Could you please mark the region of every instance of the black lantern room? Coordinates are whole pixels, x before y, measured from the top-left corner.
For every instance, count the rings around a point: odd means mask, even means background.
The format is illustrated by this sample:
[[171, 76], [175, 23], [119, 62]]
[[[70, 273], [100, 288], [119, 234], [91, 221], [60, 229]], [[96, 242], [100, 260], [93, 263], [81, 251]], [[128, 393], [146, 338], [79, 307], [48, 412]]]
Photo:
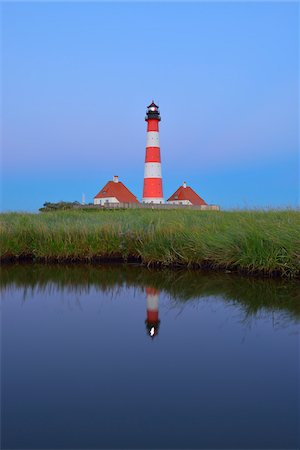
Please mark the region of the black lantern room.
[[146, 115], [145, 120], [147, 121], [150, 119], [155, 119], [160, 121], [161, 119], [158, 105], [155, 104], [153, 100], [152, 103], [148, 106], [147, 107]]

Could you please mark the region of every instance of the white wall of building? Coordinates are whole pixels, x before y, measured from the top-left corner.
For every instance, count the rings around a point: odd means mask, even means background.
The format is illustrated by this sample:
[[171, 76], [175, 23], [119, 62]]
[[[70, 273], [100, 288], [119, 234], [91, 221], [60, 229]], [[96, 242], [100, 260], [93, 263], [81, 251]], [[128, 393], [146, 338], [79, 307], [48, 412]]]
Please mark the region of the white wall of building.
[[119, 202], [116, 197], [107, 197], [105, 198], [94, 198], [94, 205], [102, 205], [102, 206], [107, 203], [119, 203]]
[[167, 201], [167, 204], [182, 205], [192, 205], [192, 203], [188, 200], [175, 200], [173, 201]]

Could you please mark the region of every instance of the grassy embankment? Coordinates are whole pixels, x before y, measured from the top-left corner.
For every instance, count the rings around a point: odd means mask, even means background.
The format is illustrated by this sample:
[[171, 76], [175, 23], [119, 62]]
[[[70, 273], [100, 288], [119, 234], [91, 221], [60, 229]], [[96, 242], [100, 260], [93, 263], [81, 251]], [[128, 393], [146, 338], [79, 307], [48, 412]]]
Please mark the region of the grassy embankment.
[[62, 211], [50, 213], [32, 214], [11, 213], [1, 214], [1, 251], [0, 256], [2, 261], [28, 259], [47, 262], [109, 260], [137, 260], [149, 265], [204, 267], [236, 270], [248, 273], [270, 276], [276, 275], [290, 277], [300, 276], [300, 213], [296, 211], [257, 211], [211, 212], [184, 210], [127, 210], [123, 211]]

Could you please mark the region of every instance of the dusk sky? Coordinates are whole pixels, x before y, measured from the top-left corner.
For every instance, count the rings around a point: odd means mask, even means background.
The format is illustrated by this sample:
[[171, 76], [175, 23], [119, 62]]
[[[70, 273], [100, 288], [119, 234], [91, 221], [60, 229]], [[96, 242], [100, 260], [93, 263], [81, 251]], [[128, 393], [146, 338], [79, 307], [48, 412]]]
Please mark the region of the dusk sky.
[[116, 174], [140, 200], [142, 196], [146, 135], [145, 110], [152, 99], [159, 103], [161, 115], [160, 130], [164, 195], [167, 199], [185, 180], [209, 203], [219, 204], [223, 208], [294, 207], [298, 205], [299, 187], [298, 128], [299, 84], [299, 4], [286, 2], [172, 3], [166, 2], [100, 3], [37, 3], [2, 3], [2, 85], [3, 89], [2, 126], [2, 210], [36, 211], [46, 201], [81, 201], [82, 192], [91, 203], [95, 194]]

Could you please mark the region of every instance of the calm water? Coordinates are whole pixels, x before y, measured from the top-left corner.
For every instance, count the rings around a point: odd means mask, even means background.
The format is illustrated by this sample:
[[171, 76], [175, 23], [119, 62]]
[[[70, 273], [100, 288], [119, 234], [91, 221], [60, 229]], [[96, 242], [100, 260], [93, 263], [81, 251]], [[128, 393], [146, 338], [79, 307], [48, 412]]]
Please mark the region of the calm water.
[[300, 308], [299, 285], [274, 281], [252, 280], [230, 274], [214, 275], [185, 272], [155, 272], [133, 266], [121, 267], [59, 267], [21, 266], [3, 267], [1, 282], [2, 343], [1, 348], [1, 449], [215, 449], [299, 449], [299, 334]]

